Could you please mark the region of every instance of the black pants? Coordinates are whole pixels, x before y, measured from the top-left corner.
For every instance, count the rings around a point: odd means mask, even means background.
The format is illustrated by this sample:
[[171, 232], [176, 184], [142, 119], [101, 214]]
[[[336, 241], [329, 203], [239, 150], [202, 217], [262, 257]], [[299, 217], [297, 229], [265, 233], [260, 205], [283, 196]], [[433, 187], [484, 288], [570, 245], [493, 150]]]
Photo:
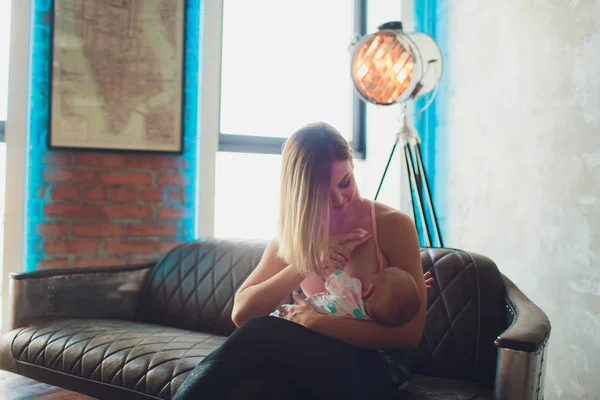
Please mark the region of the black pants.
[[340, 399], [381, 400], [402, 398], [393, 385], [388, 366], [377, 351], [354, 347], [283, 319], [267, 316], [251, 318], [231, 335], [223, 345], [208, 356], [195, 368], [177, 392], [173, 400], [270, 399]]

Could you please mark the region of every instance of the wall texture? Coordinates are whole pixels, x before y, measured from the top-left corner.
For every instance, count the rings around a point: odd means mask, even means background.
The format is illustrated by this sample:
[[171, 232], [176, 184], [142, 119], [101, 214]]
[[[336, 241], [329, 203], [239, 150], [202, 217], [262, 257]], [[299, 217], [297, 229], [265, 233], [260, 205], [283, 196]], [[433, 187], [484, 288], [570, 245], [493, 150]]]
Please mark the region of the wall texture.
[[597, 378], [600, 365], [600, 186], [600, 2], [593, 0], [576, 0], [553, 2], [534, 0], [485, 1], [481, 0], [437, 0], [438, 33], [446, 55], [445, 76], [438, 104], [435, 158], [436, 182], [442, 182], [443, 199], [437, 196], [447, 245], [465, 248], [488, 255], [496, 261], [500, 269], [520, 286], [524, 292], [548, 313], [553, 327], [546, 383], [546, 399], [594, 399], [600, 392], [600, 382]]
[[49, 69], [51, 50], [51, 1], [37, 0], [32, 2], [29, 95], [26, 204], [26, 243], [25, 270], [77, 266], [108, 266], [116, 264], [141, 262], [157, 257], [180, 241], [194, 238], [196, 229], [196, 168], [198, 149], [197, 142], [200, 44], [201, 0], [186, 1], [184, 112], [183, 132], [184, 152], [180, 155], [166, 155], [130, 153], [72, 151], [54, 151], [47, 147], [50, 84]]

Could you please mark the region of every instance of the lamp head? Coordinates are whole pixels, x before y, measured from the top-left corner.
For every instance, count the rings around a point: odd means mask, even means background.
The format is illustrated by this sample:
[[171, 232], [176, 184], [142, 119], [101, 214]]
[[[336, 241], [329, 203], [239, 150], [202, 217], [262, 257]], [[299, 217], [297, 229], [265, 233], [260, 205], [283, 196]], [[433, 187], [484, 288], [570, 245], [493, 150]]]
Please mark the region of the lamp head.
[[380, 105], [389, 105], [410, 99], [414, 99], [432, 91], [438, 84], [441, 74], [441, 52], [431, 37], [422, 33], [404, 34], [401, 21], [392, 21], [381, 25], [375, 33], [364, 36], [356, 44], [353, 49], [351, 72], [355, 88], [361, 97], [366, 101]]

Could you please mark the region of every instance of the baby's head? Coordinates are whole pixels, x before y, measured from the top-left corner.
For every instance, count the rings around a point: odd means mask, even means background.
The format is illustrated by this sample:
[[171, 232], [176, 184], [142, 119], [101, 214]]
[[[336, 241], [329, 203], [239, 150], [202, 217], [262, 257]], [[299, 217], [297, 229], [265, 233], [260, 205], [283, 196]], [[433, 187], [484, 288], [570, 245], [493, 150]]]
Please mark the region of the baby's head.
[[375, 275], [372, 284], [372, 291], [365, 293], [365, 309], [369, 317], [375, 321], [390, 326], [399, 326], [411, 320], [419, 310], [421, 303], [420, 297], [417, 285], [413, 277], [407, 272], [399, 268], [393, 267], [383, 269]]

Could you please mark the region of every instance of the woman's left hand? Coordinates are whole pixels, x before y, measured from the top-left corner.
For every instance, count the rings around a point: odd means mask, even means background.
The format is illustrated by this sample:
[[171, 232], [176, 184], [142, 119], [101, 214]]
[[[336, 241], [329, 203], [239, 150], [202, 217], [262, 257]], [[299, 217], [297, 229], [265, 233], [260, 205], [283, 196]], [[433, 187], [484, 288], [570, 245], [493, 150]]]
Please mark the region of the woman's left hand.
[[290, 321], [295, 322], [308, 328], [312, 328], [314, 321], [321, 316], [313, 305], [301, 298], [299, 293], [294, 291], [293, 293], [293, 297], [296, 304], [280, 306], [279, 311], [284, 314], [283, 318]]

